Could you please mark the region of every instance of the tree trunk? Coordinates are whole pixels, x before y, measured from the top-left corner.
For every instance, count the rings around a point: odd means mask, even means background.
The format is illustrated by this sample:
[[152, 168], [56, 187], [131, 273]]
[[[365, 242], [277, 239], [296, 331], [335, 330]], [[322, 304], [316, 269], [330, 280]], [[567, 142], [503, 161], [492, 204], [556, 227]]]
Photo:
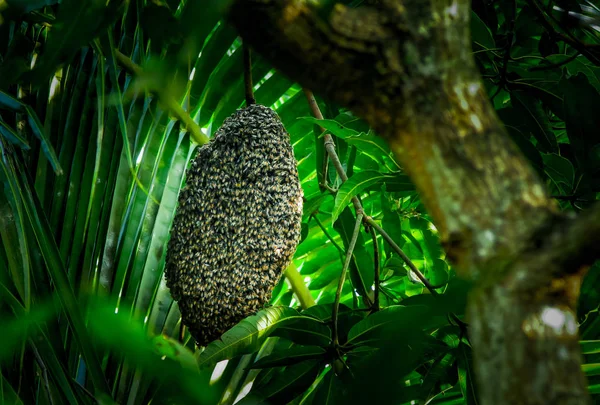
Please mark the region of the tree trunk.
[[445, 249], [461, 275], [476, 282], [467, 308], [481, 403], [489, 404], [584, 404], [589, 402], [585, 379], [582, 373], [575, 310], [581, 279], [596, 253], [589, 235], [599, 235], [600, 210], [595, 209], [583, 218], [566, 217], [558, 212], [545, 187], [508, 136], [490, 104], [472, 57], [469, 27], [469, 2], [465, 0], [380, 0], [375, 6], [352, 9], [338, 4], [329, 10], [318, 10], [308, 2], [297, 0], [234, 0], [229, 11], [230, 19], [246, 41], [284, 73], [308, 88], [348, 107], [361, 116], [387, 141], [416, 186], [439, 231]]

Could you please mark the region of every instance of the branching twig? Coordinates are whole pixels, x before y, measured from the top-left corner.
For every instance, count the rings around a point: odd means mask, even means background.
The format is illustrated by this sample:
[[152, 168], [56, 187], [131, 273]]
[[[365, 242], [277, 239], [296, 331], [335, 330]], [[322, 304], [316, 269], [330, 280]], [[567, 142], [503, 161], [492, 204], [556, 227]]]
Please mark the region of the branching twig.
[[408, 266], [413, 273], [414, 273], [430, 292], [433, 295], [437, 295], [436, 287], [431, 284], [402, 250], [393, 240], [376, 222], [372, 217], [366, 216], [365, 219], [369, 225], [375, 228], [390, 245], [392, 248], [402, 259]]
[[249, 47], [244, 43], [243, 45], [244, 67], [244, 75], [245, 91], [246, 105], [248, 106], [256, 103], [254, 95], [253, 87], [252, 74], [252, 69], [251, 52]]
[[343, 268], [341, 273], [336, 292], [332, 315], [332, 322], [333, 326], [332, 328], [333, 342], [335, 347], [339, 346], [338, 334], [337, 321], [339, 309], [339, 304], [347, 270], [353, 255], [353, 252], [360, 229], [363, 217], [363, 213], [361, 212], [357, 214], [356, 221], [352, 237], [349, 243]]
[[[371, 217], [364, 215], [364, 210], [357, 196], [353, 196], [352, 201], [357, 216], [361, 214], [365, 223], [374, 227], [399, 255], [432, 294], [437, 294], [434, 287], [416, 267], [403, 251], [381, 227], [377, 225]], [[340, 178], [345, 182], [348, 178], [335, 149], [335, 145], [330, 134], [325, 133], [324, 136], [325, 147], [328, 155], [333, 163]], [[311, 90], [303, 89], [314, 117], [318, 119], [324, 119]]]

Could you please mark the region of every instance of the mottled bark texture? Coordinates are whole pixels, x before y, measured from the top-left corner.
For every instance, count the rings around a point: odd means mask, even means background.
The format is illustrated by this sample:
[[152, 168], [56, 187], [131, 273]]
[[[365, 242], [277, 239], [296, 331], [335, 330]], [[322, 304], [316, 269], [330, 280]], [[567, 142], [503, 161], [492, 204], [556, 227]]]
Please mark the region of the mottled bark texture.
[[562, 216], [546, 193], [545, 186], [510, 140], [490, 104], [472, 58], [469, 28], [469, 2], [465, 0], [380, 0], [373, 8], [350, 9], [338, 4], [327, 10], [319, 9], [312, 1], [290, 0], [234, 0], [229, 12], [230, 19], [245, 40], [283, 72], [303, 85], [328, 98], [345, 105], [364, 118], [387, 140], [411, 177], [436, 224], [447, 252], [462, 276], [476, 281], [468, 311], [481, 404], [584, 404], [589, 402], [585, 379], [581, 371], [575, 310], [581, 279], [597, 253], [590, 241], [597, 237], [600, 219], [597, 209], [584, 219]]

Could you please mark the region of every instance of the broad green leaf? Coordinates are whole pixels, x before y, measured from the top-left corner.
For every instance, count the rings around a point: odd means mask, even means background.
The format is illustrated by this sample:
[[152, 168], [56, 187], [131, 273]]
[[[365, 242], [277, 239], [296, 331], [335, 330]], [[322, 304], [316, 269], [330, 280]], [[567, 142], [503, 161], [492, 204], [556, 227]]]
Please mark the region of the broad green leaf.
[[360, 133], [352, 129], [345, 126], [334, 120], [326, 119], [320, 120], [316, 118], [312, 117], [299, 117], [299, 119], [306, 121], [319, 126], [328, 131], [332, 134], [339, 138], [343, 139], [354, 136], [358, 136]]
[[334, 209], [332, 213], [333, 222], [335, 222], [341, 213], [351, 201], [354, 196], [358, 195], [369, 186], [393, 179], [394, 175], [388, 175], [373, 171], [366, 171], [357, 173], [350, 178], [345, 182], [342, 185], [338, 190], [335, 199]]
[[572, 163], [567, 159], [556, 154], [541, 154], [544, 162], [545, 171], [561, 192], [565, 194], [570, 194], [574, 187], [575, 175], [575, 170]]
[[331, 344], [331, 329], [324, 322], [317, 320], [303, 313], [306, 316], [291, 322], [274, 330], [271, 336], [276, 336], [285, 338], [295, 343], [303, 345], [313, 345], [325, 347]]
[[266, 399], [269, 403], [287, 403], [299, 395], [312, 384], [314, 380], [323, 366], [321, 361], [317, 360], [308, 360], [287, 367], [282, 371], [274, 376], [270, 381], [268, 385], [264, 387], [259, 391], [262, 397]]
[[[319, 305], [316, 305], [302, 311], [302, 315], [313, 317], [320, 320], [324, 322], [329, 322], [332, 317], [333, 304], [323, 304]], [[338, 313], [341, 314], [351, 311], [349, 307], [343, 304], [339, 305]]]
[[463, 403], [470, 405], [475, 405], [479, 403], [477, 400], [475, 385], [475, 380], [474, 371], [472, 367], [472, 357], [470, 348], [466, 344], [461, 344], [458, 350], [459, 351], [458, 360], [458, 372], [460, 388], [465, 402]]
[[583, 354], [595, 354], [600, 353], [600, 340], [586, 340], [584, 341], [580, 341], [581, 349]]
[[558, 146], [556, 138], [549, 122], [549, 119], [542, 109], [540, 103], [532, 97], [522, 92], [511, 92], [511, 99], [513, 107], [522, 112], [521, 117], [525, 118], [529, 128], [538, 143], [539, 148], [544, 152], [550, 153], [558, 151]]
[[392, 306], [372, 314], [360, 322], [353, 326], [348, 335], [347, 345], [369, 344], [369, 342], [379, 340], [384, 334], [389, 334], [391, 330], [395, 331], [406, 330], [407, 332], [411, 329], [421, 331], [420, 326], [424, 324], [425, 320], [423, 316], [428, 313], [428, 309], [423, 306]]
[[582, 364], [582, 370], [584, 371], [585, 375], [589, 377], [592, 376], [600, 375], [600, 363], [590, 363], [586, 364]]
[[385, 337], [375, 350], [365, 350], [354, 356], [349, 356], [346, 362], [349, 369], [342, 372], [339, 376], [341, 381], [339, 394], [345, 399], [342, 403], [357, 403], [390, 404], [406, 403], [419, 397], [421, 384], [406, 385], [407, 375], [427, 359], [426, 353], [440, 350], [439, 343], [429, 335], [415, 331], [408, 336], [398, 331]]
[[470, 29], [473, 40], [473, 42], [485, 49], [492, 49], [496, 47], [494, 39], [490, 30], [477, 14], [471, 10], [470, 17]]
[[326, 350], [321, 347], [315, 346], [294, 346], [286, 350], [275, 351], [269, 355], [262, 358], [253, 363], [250, 368], [254, 369], [258, 369], [293, 365], [303, 361], [324, 358]]
[[333, 370], [329, 370], [323, 378], [319, 383], [317, 387], [314, 399], [314, 403], [322, 405], [331, 405], [338, 404], [339, 398], [339, 393], [342, 387], [340, 387], [340, 380], [336, 376]]
[[312, 215], [317, 211], [318, 211], [321, 204], [333, 196], [329, 193], [323, 193], [316, 197], [311, 199], [304, 203], [303, 208], [303, 221], [305, 221]]
[[15, 390], [0, 372], [0, 399], [2, 399], [3, 403], [17, 405], [22, 405], [23, 401], [19, 397]]
[[209, 344], [200, 355], [198, 358], [198, 363], [200, 367], [205, 367], [213, 365], [222, 360], [232, 358], [242, 354], [251, 353], [259, 349], [262, 344], [271, 333], [278, 327], [289, 324], [293, 321], [303, 318], [296, 310], [286, 307], [271, 307], [260, 311], [257, 315], [251, 316], [243, 320], [224, 334], [220, 339]]
[[193, 353], [191, 350], [184, 346], [179, 342], [173, 339], [163, 335], [158, 335], [153, 340], [154, 346], [159, 355], [167, 357], [179, 363], [185, 368], [189, 370], [195, 371], [198, 369], [198, 365]]

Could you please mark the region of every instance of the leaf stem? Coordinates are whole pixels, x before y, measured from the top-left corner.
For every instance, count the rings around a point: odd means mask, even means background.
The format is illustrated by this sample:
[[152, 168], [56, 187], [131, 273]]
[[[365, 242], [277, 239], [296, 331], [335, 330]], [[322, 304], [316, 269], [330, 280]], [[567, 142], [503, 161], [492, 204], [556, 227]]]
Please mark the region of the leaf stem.
[[252, 68], [251, 53], [250, 48], [244, 42], [243, 45], [244, 73], [245, 92], [246, 104], [248, 106], [256, 103], [256, 102], [253, 90], [252, 72]]
[[316, 303], [310, 292], [308, 288], [304, 282], [294, 263], [292, 261], [285, 271], [285, 276], [290, 284], [292, 290], [298, 299], [302, 308], [306, 309], [316, 305]]

